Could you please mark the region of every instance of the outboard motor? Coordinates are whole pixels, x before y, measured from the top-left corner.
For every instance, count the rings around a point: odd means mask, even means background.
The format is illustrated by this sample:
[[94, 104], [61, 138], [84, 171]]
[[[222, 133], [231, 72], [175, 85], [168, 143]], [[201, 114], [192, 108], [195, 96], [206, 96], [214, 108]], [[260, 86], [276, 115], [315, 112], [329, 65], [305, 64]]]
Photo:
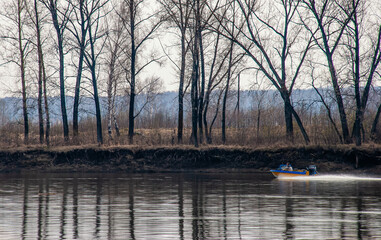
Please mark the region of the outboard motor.
[[309, 171], [309, 175], [316, 175], [317, 173], [317, 169], [315, 165], [309, 165], [307, 169]]

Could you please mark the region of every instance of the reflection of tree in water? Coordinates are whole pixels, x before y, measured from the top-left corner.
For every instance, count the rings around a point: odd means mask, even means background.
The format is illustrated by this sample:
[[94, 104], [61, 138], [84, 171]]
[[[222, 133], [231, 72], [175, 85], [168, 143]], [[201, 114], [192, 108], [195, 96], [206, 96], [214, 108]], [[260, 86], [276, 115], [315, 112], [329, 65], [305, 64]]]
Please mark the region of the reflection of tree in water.
[[166, 233], [179, 239], [204, 239], [208, 238], [225, 239], [249, 239], [280, 238], [284, 239], [305, 238], [312, 239], [318, 235], [325, 239], [329, 238], [342, 239], [353, 237], [360, 239], [371, 239], [380, 234], [379, 219], [379, 183], [373, 186], [368, 183], [350, 182], [340, 185], [336, 183], [285, 181], [266, 181], [264, 185], [238, 181], [234, 182], [212, 176], [178, 175], [172, 176], [163, 174], [154, 176], [148, 175], [143, 177], [130, 176], [119, 179], [115, 177], [94, 176], [82, 178], [53, 177], [49, 176], [21, 180], [9, 186], [14, 192], [8, 193], [2, 192], [5, 181], [0, 178], [0, 198], [7, 194], [5, 199], [16, 199], [11, 207], [0, 208], [14, 213], [6, 215], [9, 222], [18, 223], [17, 230], [20, 239], [70, 238], [74, 239], [83, 238], [135, 239], [148, 238]]
[[[192, 211], [192, 239], [204, 239], [216, 237], [220, 239], [229, 239], [229, 218], [229, 213], [233, 211], [229, 206], [229, 202], [236, 206], [233, 202], [237, 200], [238, 202], [240, 198], [229, 198], [229, 191], [228, 187], [224, 181], [210, 182], [205, 179], [195, 177], [191, 183], [192, 205], [190, 206]], [[234, 232], [241, 236], [240, 227], [240, 220], [238, 220], [237, 227]], [[238, 217], [240, 214], [238, 210]]]
[[73, 188], [73, 237], [74, 239], [78, 239], [79, 238], [78, 223], [78, 181], [77, 177], [75, 177], [72, 182]]
[[237, 230], [239, 237], [239, 239], [242, 239], [241, 226], [241, 191], [239, 191], [238, 196], [238, 204], [237, 208], [238, 210], [237, 216], [238, 214], [238, 232]]
[[227, 239], [227, 207], [226, 190], [226, 186], [225, 182], [223, 182], [222, 197], [222, 203], [223, 219], [223, 231], [224, 239]]
[[129, 181], [129, 225], [130, 235], [130, 239], [135, 240], [135, 223], [134, 206], [134, 183], [131, 179], [131, 181]]
[[364, 226], [362, 223], [363, 221], [362, 217], [363, 219], [361, 212], [362, 214], [362, 202], [361, 198], [357, 198], [356, 200], [357, 204], [357, 235], [358, 239], [363, 239], [362, 232], [366, 233], [363, 236], [369, 238], [366, 236], [367, 230], [366, 232], [367, 228], [365, 224]]
[[283, 234], [284, 234], [284, 239], [294, 239], [293, 232], [294, 230], [294, 226], [292, 222], [293, 220], [293, 202], [292, 198], [287, 197], [285, 200], [285, 230]]
[[102, 190], [102, 180], [101, 178], [97, 178], [96, 184], [97, 182], [96, 189], [96, 196], [95, 215], [95, 238], [99, 238], [100, 237], [99, 232], [100, 234], [101, 220], [101, 208]]
[[42, 239], [42, 226], [43, 220], [42, 216], [43, 206], [43, 194], [39, 194], [43, 192], [43, 180], [40, 180], [38, 186], [39, 184], [38, 207], [38, 215], [37, 228], [38, 230], [37, 235], [38, 239]]
[[66, 238], [65, 235], [66, 235], [65, 230], [66, 223], [67, 219], [66, 219], [67, 201], [67, 195], [68, 189], [67, 182], [64, 178], [63, 183], [63, 188], [62, 193], [63, 191], [62, 198], [61, 212], [60, 225], [60, 239], [64, 239]]
[[26, 237], [27, 230], [28, 212], [28, 191], [29, 183], [28, 179], [24, 179], [23, 184], [23, 212], [22, 229], [22, 239], [25, 239]]
[[199, 199], [201, 199], [200, 192], [199, 188], [200, 188], [199, 184], [199, 180], [198, 179], [193, 182], [192, 183], [192, 239], [197, 239], [201, 238], [202, 233], [200, 233], [199, 225], [199, 221], [201, 225], [201, 218], [199, 215], [200, 208], [199, 203]]
[[180, 240], [184, 240], [184, 200], [183, 185], [183, 181], [179, 180], [178, 183], [178, 207], [179, 225], [179, 232]]
[[112, 230], [113, 230], [112, 226], [114, 225], [112, 212], [113, 208], [112, 204], [113, 202], [113, 197], [112, 199], [113, 193], [112, 195], [111, 189], [113, 186], [112, 184], [108, 184], [108, 185], [104, 187], [107, 187], [107, 194], [108, 198], [107, 207], [107, 218], [108, 216], [107, 223], [107, 227], [108, 231], [107, 233], [108, 239], [114, 239], [113, 234]]

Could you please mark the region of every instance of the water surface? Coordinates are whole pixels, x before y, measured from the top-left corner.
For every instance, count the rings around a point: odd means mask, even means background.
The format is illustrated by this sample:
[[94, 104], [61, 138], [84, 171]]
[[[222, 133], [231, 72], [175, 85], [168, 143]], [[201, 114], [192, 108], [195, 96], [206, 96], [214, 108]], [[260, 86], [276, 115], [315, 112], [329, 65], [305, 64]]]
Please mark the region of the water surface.
[[111, 173], [107, 174], [50, 173], [20, 174], [2, 173], [0, 177], [0, 239], [381, 239], [381, 179], [376, 177], [337, 176], [329, 175], [306, 178], [288, 179], [275, 179], [268, 173], [160, 173], [138, 174]]

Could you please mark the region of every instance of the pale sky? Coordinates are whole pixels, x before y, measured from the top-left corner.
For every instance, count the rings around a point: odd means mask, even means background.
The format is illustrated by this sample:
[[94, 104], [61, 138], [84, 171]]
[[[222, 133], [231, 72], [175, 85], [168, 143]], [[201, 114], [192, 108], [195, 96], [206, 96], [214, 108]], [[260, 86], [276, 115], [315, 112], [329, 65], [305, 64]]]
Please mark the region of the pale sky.
[[[19, 69], [13, 64], [8, 64], [0, 66], [0, 97], [10, 96], [14, 95], [11, 92], [16, 90], [21, 89], [19, 78]], [[163, 82], [163, 91], [178, 91], [177, 75], [176, 71], [171, 61], [167, 60], [163, 66], [160, 66], [156, 64], [151, 65], [147, 70], [145, 75], [148, 76], [153, 73], [161, 78]], [[242, 89], [247, 89], [252, 81], [254, 76], [252, 76], [248, 73], [244, 73], [241, 78], [243, 81], [241, 84]], [[157, 40], [150, 45], [155, 49], [161, 52], [162, 50], [160, 45]], [[380, 7], [380, 4], [376, 4], [372, 0], [367, 3], [371, 3], [375, 8]], [[167, 44], [169, 40], [165, 38], [161, 40], [163, 44]], [[248, 63], [254, 66], [254, 64], [251, 59], [248, 59]], [[65, 62], [69, 61], [69, 57], [66, 57]], [[5, 61], [0, 59], [0, 65]], [[72, 85], [71, 82], [67, 84]], [[103, 81], [100, 78], [99, 81]], [[174, 41], [178, 41], [177, 39]], [[374, 77], [377, 78], [377, 76]]]

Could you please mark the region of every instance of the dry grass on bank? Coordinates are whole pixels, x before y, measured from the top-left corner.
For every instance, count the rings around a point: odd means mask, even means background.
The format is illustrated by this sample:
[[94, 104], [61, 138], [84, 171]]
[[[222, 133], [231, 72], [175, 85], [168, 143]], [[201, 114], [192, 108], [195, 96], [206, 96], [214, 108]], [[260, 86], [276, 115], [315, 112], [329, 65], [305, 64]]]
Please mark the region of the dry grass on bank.
[[[289, 143], [285, 137], [284, 128], [283, 127], [262, 128], [259, 133], [256, 128], [227, 128], [227, 143], [224, 145], [221, 140], [221, 130], [217, 128], [213, 130], [213, 144], [206, 144], [205, 138], [199, 148], [210, 148], [217, 147], [230, 148], [269, 149], [275, 149], [293, 147], [307, 147], [299, 131], [295, 130], [294, 143]], [[121, 136], [117, 137], [114, 132], [111, 139], [108, 135], [106, 130], [103, 133], [104, 144], [100, 148], [126, 147], [131, 148], [149, 148], [164, 147], [187, 148], [192, 148], [193, 145], [190, 139], [191, 133], [191, 129], [184, 129], [183, 141], [182, 145], [177, 143], [177, 133], [176, 129], [166, 128], [156, 128], [152, 129], [136, 129], [134, 139], [134, 144], [130, 145], [128, 141], [128, 129], [120, 129]], [[21, 125], [11, 125], [7, 127], [0, 128], [0, 149], [27, 149], [46, 148], [46, 144], [39, 144], [39, 136], [36, 128], [31, 129], [28, 145], [24, 143], [23, 133], [23, 129]], [[51, 128], [50, 144], [50, 148], [61, 149], [92, 148], [99, 148], [95, 129], [90, 128], [80, 129], [79, 139], [75, 142], [72, 138], [66, 143], [63, 138], [61, 129], [56, 126]], [[341, 146], [333, 132], [327, 130], [317, 129], [309, 129], [311, 142], [310, 146]], [[380, 147], [380, 142], [372, 142], [367, 140], [362, 147], [369, 148], [376, 148]], [[354, 145], [343, 145], [352, 147]]]
[[123, 145], [103, 145], [93, 144], [71, 145], [52, 146], [48, 147], [45, 145], [36, 144], [32, 145], [21, 145], [17, 147], [0, 146], [0, 152], [22, 152], [40, 150], [58, 152], [66, 152], [78, 150], [91, 149], [96, 150], [115, 151], [123, 149], [127, 149], [135, 151], [138, 150], [153, 150], [157, 149], [178, 150], [196, 150], [205, 151], [218, 149], [226, 151], [235, 151], [237, 150], [247, 152], [255, 151], [274, 152], [286, 152], [295, 150], [304, 151], [316, 151], [318, 148], [321, 151], [327, 151], [350, 152], [355, 149], [367, 152], [371, 154], [381, 151], [381, 144], [364, 144], [361, 146], [355, 146], [354, 144], [320, 145], [301, 145], [303, 144], [293, 145], [280, 144], [274, 145], [263, 145], [254, 147], [235, 145], [202, 145], [196, 149], [193, 145], [184, 144], [180, 145], [139, 145], [135, 144], [131, 145], [127, 144]]

